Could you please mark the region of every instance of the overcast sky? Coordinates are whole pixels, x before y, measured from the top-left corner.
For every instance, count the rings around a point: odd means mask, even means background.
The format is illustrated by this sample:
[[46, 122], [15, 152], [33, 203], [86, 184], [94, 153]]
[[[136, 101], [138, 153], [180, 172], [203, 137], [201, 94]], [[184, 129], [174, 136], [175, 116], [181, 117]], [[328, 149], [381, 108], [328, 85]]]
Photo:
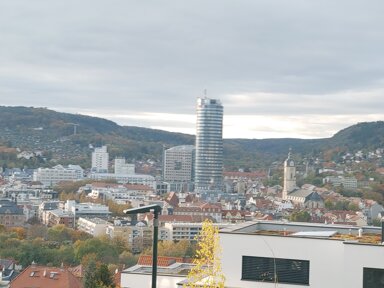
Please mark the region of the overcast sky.
[[45, 107], [59, 111], [103, 117], [122, 125], [139, 126], [195, 134], [195, 99], [202, 96], [205, 88], [208, 97], [220, 99], [224, 106], [224, 138], [275, 138], [286, 137], [315, 138], [330, 137], [339, 130], [359, 122], [384, 120], [384, 1], [326, 0], [196, 0], [190, 1], [132, 0], [32, 0], [5, 0], [0, 2], [0, 105]]

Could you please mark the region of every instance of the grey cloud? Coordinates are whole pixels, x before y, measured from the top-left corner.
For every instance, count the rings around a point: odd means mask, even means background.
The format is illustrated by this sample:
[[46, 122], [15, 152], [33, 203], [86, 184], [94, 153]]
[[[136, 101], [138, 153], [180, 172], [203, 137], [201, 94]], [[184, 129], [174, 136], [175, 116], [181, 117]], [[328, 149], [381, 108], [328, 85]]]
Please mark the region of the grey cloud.
[[[58, 107], [63, 110], [84, 109], [118, 111], [123, 107], [128, 115], [137, 111], [194, 114], [195, 100], [207, 88], [209, 97], [221, 98], [229, 115], [243, 114], [274, 115], [321, 115], [380, 114], [384, 104], [380, 92], [383, 83], [384, 67], [382, 53], [384, 46], [384, 20], [381, 14], [384, 4], [380, 1], [346, 1], [260, 0], [228, 1], [224, 0], [204, 1], [127, 1], [73, 0], [63, 1], [0, 1], [0, 104]], [[249, 100], [238, 103], [232, 97], [243, 94], [249, 96]], [[140, 122], [152, 126], [150, 120]]]

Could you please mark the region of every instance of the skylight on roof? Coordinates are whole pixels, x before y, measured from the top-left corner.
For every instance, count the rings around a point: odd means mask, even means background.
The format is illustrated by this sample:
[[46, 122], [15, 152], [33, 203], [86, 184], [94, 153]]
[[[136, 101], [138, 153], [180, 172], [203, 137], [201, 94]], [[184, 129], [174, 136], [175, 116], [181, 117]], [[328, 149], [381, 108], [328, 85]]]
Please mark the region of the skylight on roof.
[[302, 232], [297, 232], [290, 235], [292, 236], [309, 237], [322, 237], [326, 238], [334, 236], [336, 233], [337, 235], [337, 231], [300, 231]]

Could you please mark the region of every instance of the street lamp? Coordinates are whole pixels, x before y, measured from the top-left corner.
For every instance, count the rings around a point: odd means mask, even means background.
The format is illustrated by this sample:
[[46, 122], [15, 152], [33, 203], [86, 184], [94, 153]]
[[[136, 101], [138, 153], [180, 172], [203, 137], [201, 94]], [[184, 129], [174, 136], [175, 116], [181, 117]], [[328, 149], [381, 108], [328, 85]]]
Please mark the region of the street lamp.
[[156, 288], [157, 268], [157, 252], [158, 246], [157, 248], [158, 240], [158, 225], [159, 227], [158, 218], [159, 212], [161, 211], [161, 207], [160, 206], [156, 204], [151, 204], [153, 205], [149, 205], [135, 208], [129, 209], [123, 211], [124, 213], [129, 215], [141, 213], [153, 212], [154, 214], [153, 225], [154, 229], [153, 230], [153, 245], [152, 266], [152, 288]]

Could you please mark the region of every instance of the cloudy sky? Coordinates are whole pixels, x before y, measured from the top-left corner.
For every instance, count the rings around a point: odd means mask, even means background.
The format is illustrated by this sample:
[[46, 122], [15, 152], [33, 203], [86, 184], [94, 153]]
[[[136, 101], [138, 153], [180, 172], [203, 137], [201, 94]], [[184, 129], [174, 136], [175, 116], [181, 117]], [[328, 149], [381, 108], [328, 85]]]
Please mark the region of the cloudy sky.
[[191, 1], [173, 0], [65, 0], [5, 0], [0, 2], [0, 105], [45, 107], [59, 111], [103, 117], [124, 125], [147, 127], [195, 134], [195, 99], [202, 96], [206, 88], [208, 97], [221, 99], [224, 106], [224, 138], [274, 138], [287, 137], [316, 138], [329, 137], [339, 130], [358, 122], [384, 120], [384, 1], [332, 0], [311, 1], [307, 0], [195, 0]]

